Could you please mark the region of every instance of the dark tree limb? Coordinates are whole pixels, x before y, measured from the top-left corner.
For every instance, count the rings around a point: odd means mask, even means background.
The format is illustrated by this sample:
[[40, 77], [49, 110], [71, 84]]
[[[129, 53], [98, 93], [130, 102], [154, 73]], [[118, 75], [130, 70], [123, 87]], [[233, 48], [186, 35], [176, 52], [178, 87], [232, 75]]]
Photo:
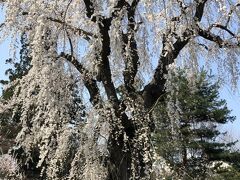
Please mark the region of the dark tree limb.
[[83, 0], [85, 4], [86, 10], [86, 15], [88, 18], [92, 18], [92, 16], [94, 13], [94, 9], [93, 2], [90, 0]]
[[123, 7], [127, 5], [126, 1], [124, 0], [118, 0], [117, 4], [114, 8], [114, 11], [112, 13], [112, 18], [115, 18], [119, 16], [119, 12], [121, 11]]
[[110, 41], [109, 31], [111, 24], [111, 19], [107, 18], [101, 19], [101, 22], [98, 23], [99, 28], [101, 37], [102, 45], [100, 52], [100, 54], [96, 54], [98, 63], [99, 63], [101, 76], [101, 80], [103, 84], [108, 98], [113, 104], [116, 108], [118, 107], [119, 103], [115, 87], [112, 80], [112, 76], [110, 67], [109, 60], [108, 56], [109, 56], [111, 52]]
[[[110, 39], [109, 32], [111, 25], [113, 19], [119, 17], [121, 9], [126, 5], [125, 0], [119, 0], [113, 11], [110, 18], [100, 16], [96, 17], [92, 17], [94, 10], [90, 7], [86, 8], [88, 15], [87, 15], [93, 21], [98, 24], [102, 48], [101, 46], [99, 52], [96, 52], [96, 59], [99, 64], [100, 68], [100, 76], [101, 76], [100, 80], [103, 84], [106, 93], [109, 101], [110, 101], [114, 109], [116, 116], [120, 119], [122, 127], [123, 127], [123, 131], [119, 129], [119, 126], [116, 126], [117, 119], [113, 119], [110, 123], [112, 126], [112, 131], [109, 138], [109, 154], [110, 152], [109, 158], [110, 162], [109, 173], [109, 179], [130, 179], [131, 157], [131, 152], [129, 151], [125, 152], [124, 149], [123, 132], [125, 132], [129, 139], [133, 139], [135, 135], [135, 128], [132, 121], [127, 116], [124, 111], [126, 107], [123, 102], [121, 104], [117, 96], [116, 89], [113, 83], [112, 78], [109, 60], [109, 56], [111, 52]], [[85, 0], [86, 6], [89, 6], [89, 1]]]
[[[182, 37], [176, 36], [177, 40], [174, 42], [170, 42], [167, 37], [169, 32], [174, 34], [171, 29], [170, 29], [168, 33], [163, 36], [163, 46], [161, 54], [159, 60], [158, 65], [156, 69], [153, 77], [149, 84], [147, 84], [144, 88], [142, 92], [142, 95], [144, 99], [144, 104], [147, 109], [151, 109], [151, 108], [160, 96], [165, 93], [165, 89], [164, 88], [166, 80], [164, 76], [164, 75], [168, 73], [167, 69], [168, 65], [172, 64], [177, 57], [181, 51], [187, 44], [192, 37], [194, 33], [195, 32], [191, 29], [186, 29], [186, 31], [180, 36]], [[200, 22], [202, 19], [204, 12], [204, 8], [206, 4], [207, 0], [199, 0], [195, 3], [197, 3], [195, 13], [192, 19], [196, 22]]]
[[92, 20], [93, 22], [97, 23], [99, 28], [101, 41], [102, 41], [102, 46], [100, 49], [99, 55], [97, 51], [96, 56], [97, 61], [99, 69], [98, 67], [100, 75], [97, 75], [101, 77], [98, 79], [102, 82], [108, 98], [113, 104], [113, 106], [117, 109], [119, 106], [119, 101], [117, 96], [116, 89], [114, 86], [112, 79], [112, 77], [111, 72], [108, 55], [109, 56], [111, 52], [110, 41], [109, 31], [113, 17], [117, 15], [117, 11], [122, 8], [125, 3], [125, 1], [123, 0], [119, 0], [115, 8], [116, 10], [112, 13], [112, 17], [107, 18], [102, 16], [93, 16], [95, 11], [93, 2], [90, 0], [84, 0], [85, 5], [86, 9], [86, 16]]
[[211, 31], [212, 28], [219, 28], [228, 32], [231, 36], [236, 37], [236, 36], [232, 31], [227, 28], [228, 27], [220, 24], [212, 24], [208, 29], [208, 31]]
[[172, 45], [164, 34], [163, 41], [163, 48], [160, 57], [159, 62], [154, 74], [153, 78], [149, 84], [145, 86], [145, 87], [142, 93], [144, 100], [146, 109], [150, 109], [152, 106], [157, 100], [165, 91], [164, 87], [165, 85], [166, 80], [164, 76], [164, 75], [168, 73], [167, 69], [168, 65], [172, 64], [179, 54], [181, 50], [185, 47], [191, 38], [194, 32], [188, 29], [182, 34], [184, 38], [180, 38], [174, 43]]
[[98, 105], [96, 104], [100, 103], [100, 94], [99, 89], [97, 85], [96, 80], [94, 80], [92, 76], [83, 66], [73, 55], [65, 54], [66, 53], [62, 52], [59, 57], [59, 58], [63, 58], [65, 59], [73, 65], [83, 76], [83, 80], [84, 84], [88, 90], [88, 91], [90, 95], [90, 100], [93, 105]]
[[240, 45], [240, 43], [238, 39], [236, 44], [230, 42], [223, 39], [219, 36], [214, 34], [207, 30], [203, 30], [202, 28], [198, 27], [197, 31], [199, 35], [199, 36], [203, 37], [203, 38], [216, 43], [220, 48], [227, 47], [227, 48], [234, 47], [239, 47]]
[[128, 30], [127, 34], [122, 34], [123, 46], [123, 53], [125, 57], [124, 59], [125, 63], [125, 69], [123, 73], [124, 79], [125, 87], [128, 92], [134, 92], [134, 86], [133, 88], [134, 80], [134, 79], [137, 73], [139, 64], [139, 58], [137, 48], [137, 43], [135, 39], [136, 28], [135, 15], [136, 8], [139, 2], [139, 0], [133, 0], [131, 7], [128, 3], [127, 9], [128, 21]]
[[197, 3], [196, 10], [194, 17], [194, 20], [198, 21], [199, 22], [200, 22], [203, 16], [205, 4], [206, 4], [207, 0], [199, 0], [195, 3]]

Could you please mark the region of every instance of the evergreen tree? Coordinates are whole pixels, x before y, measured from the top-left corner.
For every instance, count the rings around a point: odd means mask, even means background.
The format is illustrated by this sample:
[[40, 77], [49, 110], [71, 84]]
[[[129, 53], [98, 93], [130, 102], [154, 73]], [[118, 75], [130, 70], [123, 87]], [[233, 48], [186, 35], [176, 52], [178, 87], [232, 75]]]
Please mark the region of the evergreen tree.
[[[177, 172], [187, 178], [196, 176], [197, 175], [202, 178], [206, 177], [211, 162], [218, 161], [224, 161], [233, 162], [234, 158], [232, 157], [240, 157], [238, 153], [231, 153], [231, 148], [236, 142], [227, 143], [219, 141], [219, 138], [225, 134], [220, 132], [218, 127], [227, 123], [235, 120], [235, 117], [231, 116], [225, 100], [219, 98], [219, 87], [218, 83], [213, 83], [213, 76], [208, 76], [206, 72], [202, 71], [198, 74], [188, 77], [186, 71], [180, 69], [171, 73], [168, 84], [170, 87], [172, 83], [171, 91], [167, 86], [167, 94], [162, 98], [155, 111], [156, 121], [155, 143], [157, 144], [159, 154], [163, 156], [174, 168]], [[239, 166], [239, 164], [234, 163]]]

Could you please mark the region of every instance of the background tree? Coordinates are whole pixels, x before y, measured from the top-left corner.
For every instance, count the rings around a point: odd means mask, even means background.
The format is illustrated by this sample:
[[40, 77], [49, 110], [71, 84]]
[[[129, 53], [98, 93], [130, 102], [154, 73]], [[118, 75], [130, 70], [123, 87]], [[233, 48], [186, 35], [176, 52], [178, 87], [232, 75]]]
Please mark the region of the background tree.
[[171, 165], [177, 173], [187, 179], [192, 178], [192, 179], [196, 178], [196, 174], [200, 179], [210, 178], [210, 168], [212, 163], [217, 161], [220, 162], [222, 161], [232, 163], [239, 169], [239, 164], [236, 160], [240, 158], [240, 154], [237, 152], [233, 153], [231, 151], [236, 142], [222, 142], [221, 139], [226, 134], [220, 131], [220, 125], [235, 121], [235, 117], [231, 116], [225, 100], [219, 98], [219, 83], [213, 81], [213, 76], [207, 75], [207, 72], [203, 70], [197, 73], [192, 73], [192, 77], [189, 77], [186, 68], [185, 70], [177, 68], [177, 70], [170, 73], [167, 86], [173, 87], [171, 89], [167, 88], [167, 92], [161, 99], [155, 110], [156, 122], [155, 141], [159, 155], [163, 156]]
[[[198, 59], [207, 60], [216, 58], [221, 67], [226, 67], [227, 72], [231, 72], [233, 84], [236, 84], [238, 75], [239, 31], [236, 25], [239, 21], [238, 11], [239, 3], [227, 0], [217, 1], [204, 0], [190, 1], [177, 0], [161, 1], [151, 0], [147, 1], [135, 0], [130, 1], [120, 0], [102, 0], [98, 1], [90, 0], [57, 0], [51, 1], [33, 0], [5, 0], [6, 17], [4, 22], [1, 26], [1, 32], [5, 35], [14, 34], [16, 38], [19, 32], [26, 32], [31, 43], [32, 68], [29, 72], [20, 82], [19, 94], [15, 94], [13, 104], [21, 102], [23, 106], [20, 119], [23, 125], [23, 129], [17, 138], [17, 142], [30, 160], [36, 145], [39, 145], [39, 156], [36, 160], [37, 167], [42, 173], [43, 178], [54, 179], [58, 178], [62, 179], [69, 175], [70, 178], [95, 179], [99, 178], [104, 179], [149, 179], [153, 163], [150, 136], [153, 127], [150, 112], [159, 97], [165, 93], [165, 75], [168, 71], [168, 66], [174, 63], [179, 58], [191, 61], [191, 65], [196, 68]], [[72, 88], [68, 88], [68, 80], [77, 84], [84, 102], [87, 106], [87, 122], [84, 126], [87, 130], [83, 131], [86, 137], [81, 143], [67, 173], [56, 173], [65, 165], [57, 162], [65, 157], [63, 152], [60, 156], [54, 156], [58, 149], [64, 149], [61, 143], [55, 143], [54, 139], [64, 139], [61, 130], [69, 121], [69, 106], [67, 102], [72, 103]], [[33, 107], [37, 107], [33, 117], [27, 117]], [[121, 90], [121, 99], [117, 93], [117, 89]], [[67, 78], [70, 73], [74, 81]], [[139, 90], [139, 82], [143, 85]], [[52, 176], [51, 171], [57, 172]]]
[[[20, 44], [21, 42], [20, 57], [19, 62], [15, 62], [14, 63], [12, 59], [7, 59], [5, 63], [12, 64], [14, 68], [10, 68], [5, 71], [5, 75], [7, 76], [9, 80], [1, 80], [0, 83], [4, 86], [4, 90], [2, 92], [1, 99], [2, 103], [6, 104], [11, 98], [18, 83], [12, 84], [11, 83], [15, 80], [20, 79], [25, 75], [26, 75], [29, 70], [31, 67], [30, 63], [31, 61], [29, 45], [26, 34], [22, 34], [24, 35], [21, 35]], [[1, 121], [0, 122], [0, 128], [1, 143], [0, 147], [2, 148], [3, 153], [6, 153], [10, 147], [14, 145], [14, 139], [17, 135], [20, 130], [21, 126], [20, 121], [20, 114], [19, 109], [13, 116], [13, 112], [10, 108], [9, 110], [1, 113], [0, 116]]]

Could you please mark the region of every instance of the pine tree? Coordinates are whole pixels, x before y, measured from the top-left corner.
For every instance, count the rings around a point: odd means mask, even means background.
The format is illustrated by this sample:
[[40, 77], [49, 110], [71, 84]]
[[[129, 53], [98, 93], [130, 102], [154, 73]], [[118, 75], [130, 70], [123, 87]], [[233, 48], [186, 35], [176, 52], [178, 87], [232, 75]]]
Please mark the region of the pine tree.
[[[206, 177], [207, 175], [210, 164], [215, 161], [222, 161], [233, 162], [233, 153], [230, 152], [231, 148], [236, 142], [227, 143], [219, 141], [219, 138], [225, 134], [219, 131], [219, 125], [223, 125], [229, 122], [233, 122], [236, 118], [230, 115], [230, 111], [227, 107], [226, 101], [222, 99], [219, 99], [219, 83], [213, 82], [213, 77], [208, 75], [204, 70], [189, 77], [186, 76], [186, 71], [180, 69], [171, 73], [171, 77], [168, 79], [169, 85], [174, 84], [170, 91], [163, 97], [155, 110], [156, 122], [155, 142], [157, 145], [159, 154], [165, 158], [174, 168], [177, 172], [186, 178], [198, 176], [202, 178]], [[235, 157], [240, 157], [238, 153], [235, 153]], [[174, 102], [174, 108], [171, 103], [171, 102]]]

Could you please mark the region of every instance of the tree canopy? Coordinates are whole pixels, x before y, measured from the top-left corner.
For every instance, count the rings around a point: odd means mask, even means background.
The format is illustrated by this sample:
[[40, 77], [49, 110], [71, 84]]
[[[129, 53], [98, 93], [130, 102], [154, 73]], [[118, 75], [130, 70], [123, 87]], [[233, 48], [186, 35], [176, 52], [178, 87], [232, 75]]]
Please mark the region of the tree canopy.
[[[17, 145], [17, 153], [23, 164], [32, 163], [31, 167], [41, 177], [51, 179], [122, 179], [150, 179], [154, 159], [150, 134], [154, 129], [154, 125], [151, 115], [152, 109], [159, 97], [165, 94], [166, 75], [169, 69], [175, 66], [179, 62], [189, 65], [193, 70], [198, 68], [200, 60], [209, 64], [217, 62], [220, 72], [229, 72], [233, 86], [237, 84], [239, 69], [238, 65], [239, 51], [239, 10], [240, 4], [234, 0], [171, 0], [167, 1], [153, 0], [142, 1], [138, 0], [68, 0], [1, 0], [5, 10], [5, 19], [1, 26], [1, 39], [11, 36], [15, 41], [24, 31], [28, 39], [31, 50], [31, 70], [21, 79], [17, 79], [11, 84], [18, 83], [18, 87], [8, 104], [1, 105], [1, 112], [21, 105], [21, 115], [20, 120], [23, 127], [16, 139]], [[76, 94], [80, 97], [85, 109], [87, 119], [76, 126], [70, 126], [71, 115], [70, 110]]]

